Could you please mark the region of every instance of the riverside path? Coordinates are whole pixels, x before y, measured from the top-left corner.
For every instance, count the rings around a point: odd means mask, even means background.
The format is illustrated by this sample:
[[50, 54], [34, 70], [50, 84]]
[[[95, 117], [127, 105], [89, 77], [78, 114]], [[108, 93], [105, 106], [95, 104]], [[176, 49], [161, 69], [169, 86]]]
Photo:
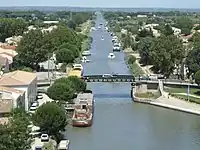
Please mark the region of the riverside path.
[[[70, 149], [73, 150], [143, 150], [200, 150], [200, 118], [197, 116], [147, 105], [133, 103], [130, 96], [130, 83], [88, 83], [88, 87], [92, 90], [94, 94], [120, 94], [125, 95], [117, 98], [101, 97], [95, 97], [95, 104], [94, 121], [92, 127], [88, 128], [76, 128], [69, 126], [66, 132], [66, 136], [70, 141]], [[91, 50], [92, 55], [87, 58], [91, 60], [91, 62], [84, 65], [85, 71], [85, 75], [101, 74], [114, 72], [120, 74], [129, 74], [129, 72], [124, 61], [124, 54], [121, 52], [116, 54], [115, 60], [108, 60], [108, 55], [112, 50], [111, 38], [106, 31], [99, 30], [90, 32], [93, 39]], [[98, 27], [99, 23], [106, 23], [101, 14], [98, 14], [96, 22], [96, 27]], [[103, 35], [104, 40], [100, 40]]]

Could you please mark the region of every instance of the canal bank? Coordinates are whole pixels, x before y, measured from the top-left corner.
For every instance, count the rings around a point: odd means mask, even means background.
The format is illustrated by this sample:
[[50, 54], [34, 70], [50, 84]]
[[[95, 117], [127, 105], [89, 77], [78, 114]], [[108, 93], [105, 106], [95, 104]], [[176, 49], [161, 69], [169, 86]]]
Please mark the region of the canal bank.
[[[88, 83], [88, 88], [91, 89], [96, 96], [95, 100], [94, 119], [92, 127], [86, 128], [75, 128], [69, 125], [66, 132], [66, 136], [70, 141], [70, 149], [75, 150], [117, 150], [128, 150], [132, 149], [143, 150], [161, 150], [177, 149], [186, 150], [190, 149], [195, 150], [199, 150], [200, 142], [200, 126], [199, 117], [174, 111], [137, 103], [133, 103], [130, 94], [131, 85], [126, 83]], [[116, 60], [108, 60], [108, 55], [112, 50], [112, 45], [111, 38], [108, 33], [101, 30], [96, 31], [92, 31], [91, 35], [93, 38], [91, 49], [92, 56], [88, 57], [91, 61], [90, 63], [84, 64], [85, 75], [109, 73], [130, 74], [129, 70], [124, 61], [124, 53], [116, 53]], [[96, 28], [101, 22], [105, 23], [105, 20], [99, 14], [96, 21]], [[100, 40], [102, 36], [104, 36], [104, 41]]]

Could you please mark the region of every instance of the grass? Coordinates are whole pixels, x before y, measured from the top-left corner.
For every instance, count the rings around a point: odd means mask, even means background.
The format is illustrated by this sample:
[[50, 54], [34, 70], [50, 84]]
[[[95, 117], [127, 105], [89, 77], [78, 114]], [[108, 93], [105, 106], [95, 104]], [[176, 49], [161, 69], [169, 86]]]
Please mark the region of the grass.
[[136, 62], [132, 64], [128, 64], [132, 73], [136, 76], [143, 75], [144, 73], [144, 72], [140, 66], [138, 66], [138, 64]]
[[88, 38], [84, 40], [82, 44], [82, 49], [81, 47], [82, 51], [90, 50], [88, 49], [90, 49], [90, 43], [91, 45], [90, 40], [89, 38]]
[[[181, 95], [173, 93], [170, 95], [183, 100], [188, 101], [188, 96], [185, 95]], [[189, 101], [192, 102], [199, 104], [200, 104], [200, 98], [196, 98], [196, 97], [189, 96]]]
[[135, 93], [135, 96], [139, 98], [148, 98], [155, 99], [159, 97], [160, 95], [157, 93], [153, 94], [155, 93], [149, 92], [145, 92], [147, 93]]
[[[189, 89], [185, 88], [176, 88], [166, 87], [168, 88], [164, 88], [164, 92], [165, 91], [169, 93], [187, 93], [187, 90]], [[196, 88], [190, 88], [190, 94], [198, 96], [200, 96], [200, 89]]]
[[91, 20], [88, 20], [88, 21], [82, 24], [81, 27], [81, 33], [85, 35], [88, 35], [90, 31], [92, 24], [91, 25]]

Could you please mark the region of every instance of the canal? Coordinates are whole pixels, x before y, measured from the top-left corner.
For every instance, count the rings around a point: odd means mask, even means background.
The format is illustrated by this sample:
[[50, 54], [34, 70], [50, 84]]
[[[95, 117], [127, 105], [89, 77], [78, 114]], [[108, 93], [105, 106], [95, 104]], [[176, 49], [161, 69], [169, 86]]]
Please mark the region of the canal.
[[[70, 147], [71, 150], [200, 150], [200, 118], [197, 116], [147, 105], [133, 103], [130, 97], [130, 84], [126, 83], [88, 83], [88, 88], [92, 90], [95, 95], [95, 106], [94, 121], [92, 127], [88, 128], [76, 128], [69, 126], [66, 133], [71, 142]], [[91, 50], [92, 56], [88, 57], [91, 61], [90, 63], [84, 64], [85, 74], [97, 74], [110, 73], [129, 74], [129, 71], [124, 61], [124, 53], [116, 53], [116, 58], [113, 60], [108, 60], [108, 56], [109, 52], [112, 52], [112, 47], [111, 38], [106, 31], [99, 30], [90, 32], [93, 39]], [[96, 26], [97, 28], [99, 23], [105, 23], [105, 21], [101, 15], [97, 15]], [[100, 40], [103, 35], [104, 40]]]

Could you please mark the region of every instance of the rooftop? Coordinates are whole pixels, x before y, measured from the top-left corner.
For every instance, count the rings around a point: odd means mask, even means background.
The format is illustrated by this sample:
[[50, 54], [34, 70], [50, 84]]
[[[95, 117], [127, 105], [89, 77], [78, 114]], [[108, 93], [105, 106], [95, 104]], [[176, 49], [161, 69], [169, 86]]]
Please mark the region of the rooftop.
[[17, 71], [10, 72], [3, 75], [2, 76], [0, 80], [0, 85], [10, 86], [15, 85], [29, 85], [33, 80], [37, 78], [35, 73], [32, 73], [24, 71], [17, 70]]
[[81, 93], [79, 94], [78, 94], [76, 99], [75, 102], [77, 104], [84, 104], [85, 103], [92, 104], [93, 98], [93, 94], [89, 93]]

